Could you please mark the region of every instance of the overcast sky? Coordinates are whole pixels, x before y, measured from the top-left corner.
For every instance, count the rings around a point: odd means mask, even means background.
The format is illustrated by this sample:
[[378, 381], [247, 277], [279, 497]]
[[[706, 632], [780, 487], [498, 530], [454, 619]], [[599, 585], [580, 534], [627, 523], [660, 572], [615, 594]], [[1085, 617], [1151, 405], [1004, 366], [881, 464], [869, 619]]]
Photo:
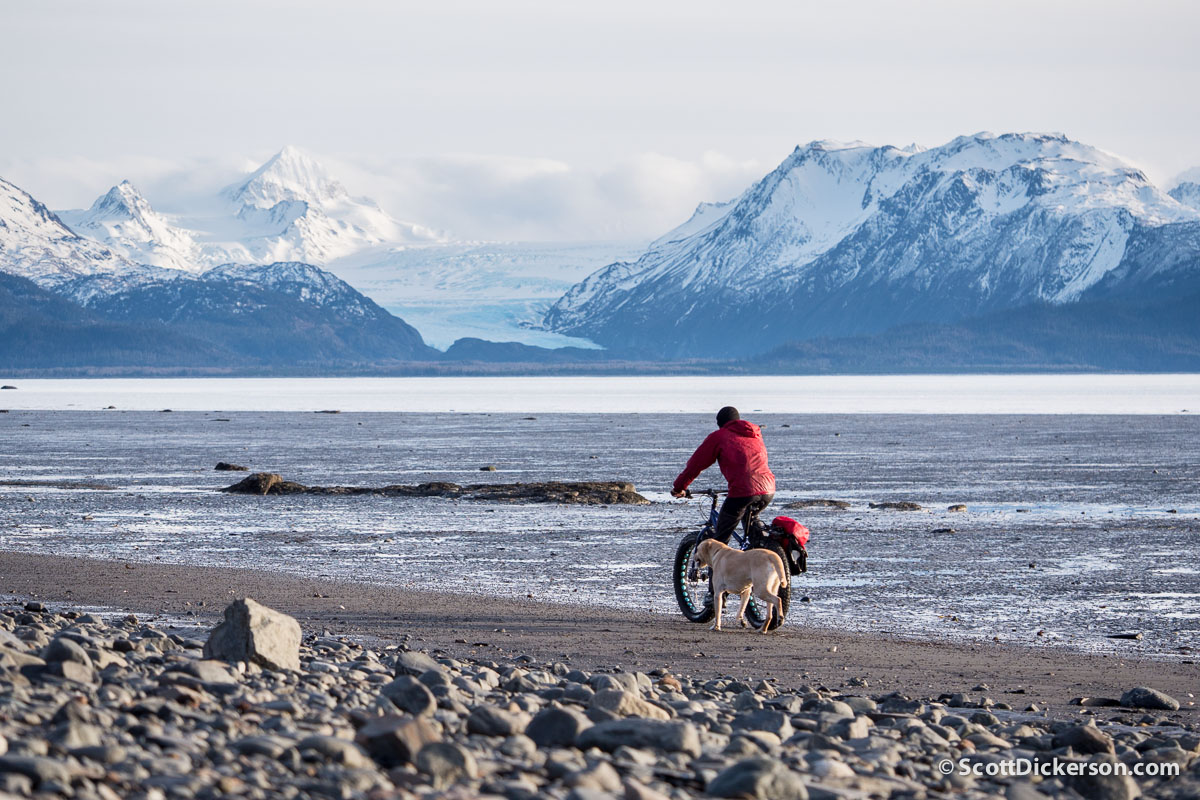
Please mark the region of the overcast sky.
[[86, 205], [115, 181], [130, 177], [161, 207], [181, 203], [180, 187], [222, 181], [287, 144], [297, 144], [326, 161], [353, 193], [375, 196], [396, 216], [447, 230], [456, 236], [498, 238], [588, 238], [655, 235], [686, 217], [697, 201], [728, 199], [780, 161], [797, 144], [820, 138], [934, 146], [973, 131], [1055, 130], [1126, 157], [1162, 183], [1200, 161], [1200, 3], [1029, 0], [889, 2], [546, 2], [384, 2], [57, 1], [0, 4], [0, 172], [55, 208]]

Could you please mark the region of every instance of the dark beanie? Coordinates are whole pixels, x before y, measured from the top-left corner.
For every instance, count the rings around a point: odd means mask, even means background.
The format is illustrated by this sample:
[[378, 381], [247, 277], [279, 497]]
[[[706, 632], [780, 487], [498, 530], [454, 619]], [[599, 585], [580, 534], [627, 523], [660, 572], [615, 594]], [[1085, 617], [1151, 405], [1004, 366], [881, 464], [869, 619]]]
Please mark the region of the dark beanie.
[[726, 406], [719, 411], [716, 418], [718, 427], [722, 427], [729, 422], [739, 420], [740, 415], [737, 409], [731, 406]]

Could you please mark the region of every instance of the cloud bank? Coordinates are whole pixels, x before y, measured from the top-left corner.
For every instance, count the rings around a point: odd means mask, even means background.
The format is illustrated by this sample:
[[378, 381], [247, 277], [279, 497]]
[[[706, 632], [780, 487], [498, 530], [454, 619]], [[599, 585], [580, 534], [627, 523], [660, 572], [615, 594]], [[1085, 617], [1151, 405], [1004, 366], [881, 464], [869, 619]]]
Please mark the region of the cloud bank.
[[[559, 160], [512, 156], [467, 154], [429, 157], [354, 156], [312, 153], [353, 195], [374, 198], [393, 216], [438, 230], [453, 239], [514, 241], [633, 240], [654, 238], [687, 219], [697, 204], [734, 198], [771, 167], [710, 152], [691, 160], [651, 153], [634, 155], [602, 168], [579, 167]], [[131, 156], [101, 161], [83, 158], [52, 158], [0, 161], [0, 174], [54, 208], [86, 207], [111, 186], [126, 178], [138, 186], [155, 208], [166, 213], [190, 213], [211, 203], [220, 189], [238, 180], [271, 155], [265, 152], [256, 158], [198, 159], [183, 161]]]

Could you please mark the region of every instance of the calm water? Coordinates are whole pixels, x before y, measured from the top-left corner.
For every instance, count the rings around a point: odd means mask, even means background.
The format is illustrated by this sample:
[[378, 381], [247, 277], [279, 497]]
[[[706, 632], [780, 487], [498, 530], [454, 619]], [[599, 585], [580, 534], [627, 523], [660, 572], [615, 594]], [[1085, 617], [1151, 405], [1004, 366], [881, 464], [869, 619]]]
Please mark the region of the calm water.
[[0, 408], [55, 410], [117, 407], [122, 410], [259, 411], [309, 411], [325, 409], [385, 412], [559, 413], [711, 413], [730, 403], [749, 413], [1030, 414], [1175, 414], [1200, 412], [1200, 374], [1177, 375], [1106, 375], [691, 377], [499, 377], [231, 379], [79, 379], [0, 381], [19, 386], [17, 391], [0, 392]]
[[[705, 513], [694, 504], [671, 500], [665, 491], [691, 450], [711, 429], [707, 407], [704, 414], [507, 414], [62, 411], [13, 411], [0, 415], [0, 480], [97, 482], [117, 487], [110, 491], [0, 485], [0, 548], [136, 560], [242, 566], [410, 586], [675, 612], [667, 574], [676, 543]], [[815, 624], [919, 636], [979, 639], [1189, 658], [1200, 645], [1200, 423], [1196, 416], [787, 414], [752, 414], [763, 425], [780, 489], [775, 510], [800, 497], [849, 500], [852, 509], [788, 511], [812, 528], [811, 573], [796, 579], [791, 625]], [[214, 491], [241, 476], [211, 470], [222, 459], [311, 484], [382, 485], [390, 483], [629, 479], [654, 502], [648, 506], [612, 508], [499, 504], [431, 498], [230, 496]], [[922, 512], [871, 510], [870, 501], [915, 500]], [[1113, 641], [1107, 634], [1142, 631], [1143, 641]], [[719, 475], [704, 475], [697, 486], [716, 485]], [[967, 503], [967, 513], [947, 511], [955, 503]]]

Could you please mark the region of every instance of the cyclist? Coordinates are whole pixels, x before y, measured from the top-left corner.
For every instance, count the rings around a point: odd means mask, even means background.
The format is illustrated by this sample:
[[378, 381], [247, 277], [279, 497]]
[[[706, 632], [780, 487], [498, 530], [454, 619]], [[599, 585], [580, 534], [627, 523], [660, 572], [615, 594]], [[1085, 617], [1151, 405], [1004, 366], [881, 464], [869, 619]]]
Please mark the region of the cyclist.
[[690, 457], [684, 469], [675, 480], [671, 494], [677, 498], [685, 495], [687, 488], [700, 473], [716, 462], [728, 484], [728, 494], [720, 510], [714, 537], [726, 544], [739, 521], [748, 534], [749, 521], [769, 505], [775, 494], [775, 477], [768, 467], [767, 453], [759, 427], [741, 418], [737, 409], [727, 405], [719, 411], [716, 418], [718, 430], [709, 435]]

